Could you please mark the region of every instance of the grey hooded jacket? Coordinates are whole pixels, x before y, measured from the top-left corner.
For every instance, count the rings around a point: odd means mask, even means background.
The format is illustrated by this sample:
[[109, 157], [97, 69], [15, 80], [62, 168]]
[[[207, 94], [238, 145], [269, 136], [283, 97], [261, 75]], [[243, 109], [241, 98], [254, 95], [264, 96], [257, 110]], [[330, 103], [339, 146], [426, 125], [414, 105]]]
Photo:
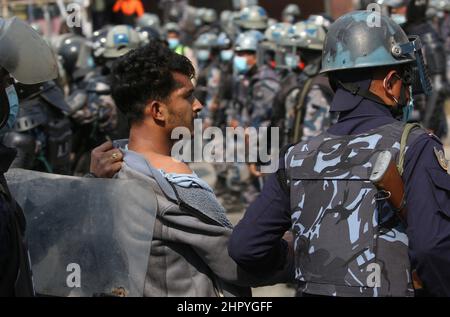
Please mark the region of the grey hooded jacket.
[[144, 290], [144, 296], [185, 296], [192, 297], [197, 296], [206, 297], [229, 296], [251, 296], [251, 289], [247, 286], [256, 286], [272, 284], [283, 279], [282, 277], [271, 277], [262, 281], [241, 270], [235, 262], [228, 256], [227, 245], [233, 228], [225, 216], [225, 210], [217, 202], [213, 193], [205, 193], [201, 188], [182, 188], [168, 182], [160, 172], [155, 169], [140, 154], [125, 150], [124, 161], [121, 171], [115, 176], [121, 179], [132, 178], [141, 180], [148, 185], [149, 191], [155, 191], [157, 199], [157, 217], [155, 223], [147, 273]]

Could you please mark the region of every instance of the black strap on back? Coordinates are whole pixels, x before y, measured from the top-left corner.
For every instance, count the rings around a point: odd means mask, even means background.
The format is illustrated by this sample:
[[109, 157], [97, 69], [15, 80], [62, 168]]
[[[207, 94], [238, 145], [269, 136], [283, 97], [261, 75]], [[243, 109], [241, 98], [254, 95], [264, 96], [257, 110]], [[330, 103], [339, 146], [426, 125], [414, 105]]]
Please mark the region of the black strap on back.
[[368, 90], [361, 89], [361, 87], [352, 83], [344, 83], [340, 81], [338, 82], [340, 86], [354, 95], [358, 95], [374, 102], [384, 104], [384, 103], [379, 97]]
[[[288, 179], [286, 171], [286, 167], [284, 163], [282, 168], [280, 166], [276, 173], [277, 178], [280, 185], [280, 186], [285, 193], [289, 196], [290, 192], [288, 183]], [[287, 152], [294, 144], [287, 144], [281, 148], [279, 154], [279, 159], [283, 161]]]

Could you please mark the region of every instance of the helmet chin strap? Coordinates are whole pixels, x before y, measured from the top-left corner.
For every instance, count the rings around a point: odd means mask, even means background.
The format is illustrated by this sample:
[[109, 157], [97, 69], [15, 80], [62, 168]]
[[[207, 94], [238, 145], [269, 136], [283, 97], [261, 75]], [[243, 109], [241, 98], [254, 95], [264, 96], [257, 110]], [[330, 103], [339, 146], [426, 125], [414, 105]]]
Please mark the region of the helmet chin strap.
[[[406, 91], [407, 91], [403, 82], [402, 81], [399, 99], [390, 94], [389, 93], [389, 97], [393, 99], [397, 105], [393, 106], [389, 106], [389, 109], [392, 114], [395, 118], [398, 118], [402, 116], [404, 111], [404, 108], [407, 107], [408, 99], [407, 101]], [[386, 78], [383, 83], [383, 87], [386, 91]]]

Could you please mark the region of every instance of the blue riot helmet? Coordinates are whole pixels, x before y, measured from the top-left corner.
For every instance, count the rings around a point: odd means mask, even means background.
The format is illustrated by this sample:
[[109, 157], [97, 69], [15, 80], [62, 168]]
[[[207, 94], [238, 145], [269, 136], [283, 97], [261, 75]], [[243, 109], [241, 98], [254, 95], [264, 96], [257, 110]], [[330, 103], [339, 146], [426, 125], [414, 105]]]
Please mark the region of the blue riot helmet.
[[60, 36], [61, 38], [57, 52], [65, 72], [67, 76], [73, 80], [84, 76], [86, 72], [94, 66], [94, 60], [92, 56], [92, 50], [91, 46], [89, 42], [86, 38], [72, 34], [68, 33]]
[[446, 12], [450, 12], [450, 0], [430, 0], [426, 14], [427, 18], [432, 18], [436, 17], [440, 18], [444, 17], [444, 16]]
[[116, 25], [108, 32], [106, 40], [104, 55], [105, 58], [111, 58], [111, 59], [120, 57], [124, 55], [130, 51], [136, 49], [140, 46], [141, 40], [139, 34], [134, 29], [129, 26], [125, 25]]
[[257, 0], [233, 0], [233, 8], [236, 10], [240, 10], [246, 7], [257, 5], [259, 4], [259, 1]]
[[300, 67], [305, 67], [306, 65], [305, 71], [311, 75], [319, 73], [320, 67], [320, 60], [326, 36], [326, 30], [321, 26], [308, 20], [296, 23], [293, 27], [295, 36], [286, 43], [294, 42], [295, 47], [299, 52], [302, 64]]
[[94, 31], [90, 40], [92, 48], [93, 55], [95, 63], [102, 64], [103, 55], [106, 45], [106, 40], [108, 32], [110, 29], [110, 27], [105, 27], [101, 29]]
[[449, 12], [450, 10], [450, 0], [430, 0], [429, 3], [429, 8], [432, 8], [438, 11], [442, 11]]
[[262, 31], [266, 29], [268, 25], [268, 16], [266, 11], [263, 7], [257, 6], [249, 6], [241, 10], [239, 14], [239, 18], [236, 20], [236, 24], [243, 30], [257, 30]]
[[143, 26], [141, 27], [136, 27], [136, 31], [139, 33], [142, 44], [145, 45], [149, 43], [151, 41], [163, 41], [163, 39], [161, 34], [158, 29], [148, 26]]
[[284, 9], [282, 13], [282, 18], [283, 22], [290, 23], [294, 23], [298, 21], [300, 19], [301, 13], [300, 7], [296, 4], [288, 4]]
[[159, 17], [155, 14], [144, 13], [142, 16], [137, 19], [136, 24], [137, 27], [151, 27], [158, 30], [160, 29], [161, 25]]
[[254, 31], [248, 31], [240, 34], [236, 40], [234, 49], [235, 55], [233, 60], [234, 68], [237, 73], [244, 73], [248, 71], [250, 67], [247, 63], [245, 57], [241, 56], [244, 52], [245, 53], [257, 54], [259, 43], [264, 39], [264, 35], [262, 33], [252, 30]]
[[[378, 4], [387, 9], [386, 11], [391, 18], [399, 24], [402, 25], [408, 22], [410, 23], [412, 22], [419, 21], [426, 18], [426, 14], [428, 6], [428, 0], [378, 0]], [[395, 12], [402, 8], [406, 8], [406, 13], [402, 12]]]
[[233, 45], [232, 41], [230, 37], [227, 33], [223, 32], [222, 32], [218, 35], [217, 40], [217, 46], [220, 51], [220, 58], [222, 62], [226, 62], [231, 61], [234, 55], [233, 49], [232, 45]]
[[[390, 18], [376, 12], [360, 11], [354, 11], [341, 17], [331, 25], [325, 40], [322, 58], [322, 68], [321, 73], [332, 73], [341, 71], [386, 66], [407, 65], [404, 78], [413, 89], [413, 94], [430, 94], [432, 89], [429, 76], [423, 58], [420, 39], [416, 36], [408, 38], [402, 28]], [[349, 89], [356, 94], [362, 94], [359, 90]]]
[[265, 40], [259, 45], [258, 52], [258, 65], [269, 65], [274, 68], [281, 69], [291, 69], [290, 63], [285, 64], [284, 54], [286, 51], [286, 47], [281, 44], [288, 42], [294, 35], [295, 31], [292, 24], [288, 23], [276, 23], [268, 28], [265, 33]]
[[194, 21], [194, 25], [197, 27], [199, 27], [203, 25], [204, 21], [203, 22], [203, 17], [207, 9], [205, 8], [197, 8], [195, 14]]
[[248, 32], [241, 33], [236, 40], [234, 51], [235, 49], [235, 52], [248, 51], [252, 51], [256, 52], [258, 47], [258, 43], [264, 39], [264, 35], [261, 33], [257, 31], [246, 31]]
[[323, 14], [319, 14], [311, 15], [308, 17], [308, 21], [313, 23], [320, 27], [321, 27], [326, 31], [328, 30], [330, 26], [334, 21], [332, 17], [324, 13]]
[[218, 18], [216, 10], [210, 8], [206, 8], [202, 16], [203, 23], [208, 24], [212, 24], [216, 22], [217, 22]]
[[208, 61], [211, 57], [211, 54], [218, 48], [217, 35], [213, 33], [204, 33], [200, 35], [196, 41], [194, 43], [194, 47], [196, 51], [197, 58], [199, 62], [204, 62]]

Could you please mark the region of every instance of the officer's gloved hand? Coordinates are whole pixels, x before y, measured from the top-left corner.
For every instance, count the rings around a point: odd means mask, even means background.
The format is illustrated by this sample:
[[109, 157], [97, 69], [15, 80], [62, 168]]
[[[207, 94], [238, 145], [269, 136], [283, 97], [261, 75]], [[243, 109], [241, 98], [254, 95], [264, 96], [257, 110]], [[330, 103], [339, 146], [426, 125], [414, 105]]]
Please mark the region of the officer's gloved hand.
[[122, 152], [118, 149], [114, 148], [112, 142], [108, 141], [97, 147], [91, 152], [90, 173], [100, 178], [111, 178], [121, 169], [123, 158]]
[[116, 130], [118, 123], [118, 117], [117, 108], [111, 96], [101, 96], [99, 99], [100, 103], [98, 113], [98, 120], [100, 132], [101, 131], [105, 133], [110, 133]]

